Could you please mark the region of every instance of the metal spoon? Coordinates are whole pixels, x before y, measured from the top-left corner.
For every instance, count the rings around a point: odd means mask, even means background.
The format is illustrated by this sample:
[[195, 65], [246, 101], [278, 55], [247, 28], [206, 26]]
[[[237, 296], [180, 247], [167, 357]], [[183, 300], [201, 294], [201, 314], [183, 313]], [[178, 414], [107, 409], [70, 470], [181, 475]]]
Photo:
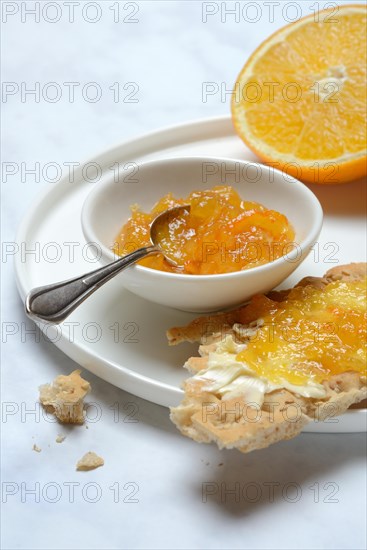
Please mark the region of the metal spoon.
[[189, 204], [168, 209], [156, 217], [150, 225], [150, 237], [151, 245], [137, 250], [103, 267], [97, 269], [87, 274], [64, 281], [32, 289], [27, 296], [25, 302], [25, 308], [27, 315], [35, 320], [56, 324], [60, 323], [85, 300], [108, 281], [124, 269], [150, 254], [162, 253], [171, 264], [177, 265], [177, 262], [167, 256], [159, 244], [162, 232], [172, 220], [185, 212], [191, 211]]

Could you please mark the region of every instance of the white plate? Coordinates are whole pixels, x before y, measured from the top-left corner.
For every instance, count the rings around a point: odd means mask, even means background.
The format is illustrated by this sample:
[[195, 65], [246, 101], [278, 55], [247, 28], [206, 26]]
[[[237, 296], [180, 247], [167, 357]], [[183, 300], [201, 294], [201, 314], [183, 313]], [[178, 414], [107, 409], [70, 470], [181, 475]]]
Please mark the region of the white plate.
[[[189, 123], [162, 130], [120, 145], [103, 153], [80, 166], [71, 182], [68, 174], [40, 198], [23, 221], [17, 235], [18, 252], [15, 257], [15, 267], [18, 287], [22, 300], [32, 287], [72, 277], [97, 267], [93, 254], [82, 235], [80, 216], [83, 203], [92, 186], [107, 178], [114, 177], [117, 162], [122, 173], [130, 162], [177, 156], [211, 155], [248, 160], [257, 160], [234, 133], [229, 116]], [[164, 334], [167, 328], [189, 322], [195, 315], [159, 306], [141, 299], [120, 287], [117, 279], [108, 283], [81, 306], [59, 327], [42, 327], [46, 334], [58, 347], [79, 364], [105, 380], [131, 393], [163, 406], [176, 405], [180, 400], [182, 393], [180, 384], [187, 374], [182, 365], [187, 358], [197, 352], [197, 346], [188, 344], [169, 348]], [[365, 208], [365, 183], [361, 181], [339, 186], [309, 186], [319, 199], [324, 209], [325, 221], [317, 246], [301, 266], [281, 286], [291, 286], [305, 275], [320, 275], [335, 265], [355, 261], [365, 261], [366, 242]], [[353, 410], [329, 422], [312, 424], [304, 431], [339, 432], [365, 431], [366, 426], [366, 410]], [[101, 175], [95, 183], [88, 182], [96, 173], [88, 162], [100, 167]], [[26, 253], [36, 249], [36, 253]]]

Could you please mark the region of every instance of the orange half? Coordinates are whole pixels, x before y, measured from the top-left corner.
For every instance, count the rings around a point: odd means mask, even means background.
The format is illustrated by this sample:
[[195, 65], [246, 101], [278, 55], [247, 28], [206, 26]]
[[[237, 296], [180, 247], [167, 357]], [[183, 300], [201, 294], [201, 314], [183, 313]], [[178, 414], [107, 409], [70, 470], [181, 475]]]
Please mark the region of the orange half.
[[323, 184], [342, 183], [364, 176], [367, 172], [366, 130], [366, 51], [367, 8], [361, 5], [344, 5], [325, 10], [304, 18], [279, 30], [262, 43], [249, 59], [237, 79], [232, 97], [232, 116], [235, 129], [244, 142], [262, 159], [275, 167], [285, 171], [304, 181]]

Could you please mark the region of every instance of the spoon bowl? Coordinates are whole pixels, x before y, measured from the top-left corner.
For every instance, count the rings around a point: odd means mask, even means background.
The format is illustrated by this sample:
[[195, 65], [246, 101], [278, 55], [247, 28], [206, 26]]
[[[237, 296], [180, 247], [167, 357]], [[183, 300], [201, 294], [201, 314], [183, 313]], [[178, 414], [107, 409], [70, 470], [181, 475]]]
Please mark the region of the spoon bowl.
[[153, 246], [154, 246], [164, 255], [166, 260], [171, 264], [178, 267], [179, 265], [176, 260], [171, 256], [161, 243], [162, 238], [162, 234], [164, 234], [166, 229], [174, 219], [178, 217], [185, 212], [190, 213], [190, 205], [181, 205], [183, 206], [178, 206], [168, 209], [156, 217], [152, 222], [150, 226], [150, 240]]

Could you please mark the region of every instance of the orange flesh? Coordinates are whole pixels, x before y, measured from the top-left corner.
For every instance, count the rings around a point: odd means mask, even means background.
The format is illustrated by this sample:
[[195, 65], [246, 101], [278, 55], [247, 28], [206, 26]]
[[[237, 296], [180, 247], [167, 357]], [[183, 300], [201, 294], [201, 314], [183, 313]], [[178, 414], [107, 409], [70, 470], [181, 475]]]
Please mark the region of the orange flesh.
[[366, 8], [363, 4], [352, 6], [337, 6], [302, 19], [279, 30], [260, 45], [246, 63], [237, 80], [232, 98], [232, 115], [236, 130], [245, 143], [263, 159], [303, 180], [318, 183], [340, 183], [364, 176], [366, 172], [366, 62]]
[[292, 384], [301, 385], [311, 380], [319, 383], [333, 375], [350, 370], [366, 374], [366, 326], [367, 322], [366, 305], [366, 279], [360, 281], [332, 282], [323, 289], [317, 289], [311, 286], [293, 288], [285, 301], [277, 302], [262, 295], [255, 296], [244, 312], [244, 318], [240, 321], [246, 324], [257, 319], [262, 319], [264, 323], [250, 340], [248, 346], [237, 355], [237, 360], [244, 362], [259, 375], [276, 384], [285, 379]]
[[158, 270], [180, 273], [202, 275], [234, 272], [265, 264], [290, 252], [294, 246], [294, 231], [284, 215], [254, 202], [243, 201], [231, 186], [217, 186], [210, 190], [192, 192], [186, 199], [177, 199], [169, 194], [160, 199], [149, 214], [142, 212], [136, 206], [131, 208], [132, 215], [122, 228], [116, 239], [114, 250], [117, 255], [124, 255], [150, 243], [149, 238], [150, 224], [157, 215], [172, 207], [187, 204], [191, 204], [191, 210], [171, 220], [165, 233], [160, 234], [160, 244], [167, 256], [174, 260], [179, 267], [170, 264], [159, 254], [150, 256], [140, 261], [139, 264]]

